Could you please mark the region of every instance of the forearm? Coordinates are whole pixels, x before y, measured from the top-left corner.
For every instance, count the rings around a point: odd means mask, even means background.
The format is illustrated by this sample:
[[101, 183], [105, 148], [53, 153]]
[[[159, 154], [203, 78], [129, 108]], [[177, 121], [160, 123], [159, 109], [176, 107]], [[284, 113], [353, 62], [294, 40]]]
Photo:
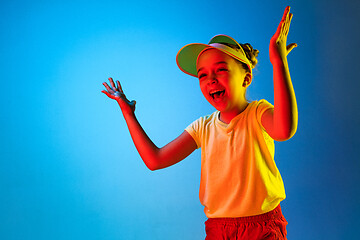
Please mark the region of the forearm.
[[157, 169], [157, 165], [159, 161], [159, 148], [153, 143], [139, 123], [135, 115], [135, 113], [127, 113], [129, 114], [124, 114], [124, 117], [128, 127], [131, 136], [135, 146], [145, 164], [150, 170], [154, 170]]
[[294, 89], [291, 80], [288, 64], [286, 57], [281, 59], [283, 60], [273, 63], [273, 70], [274, 92], [274, 116], [273, 120], [274, 128], [279, 136], [285, 139], [291, 138], [295, 133], [297, 128], [298, 118], [298, 113], [296, 99]]

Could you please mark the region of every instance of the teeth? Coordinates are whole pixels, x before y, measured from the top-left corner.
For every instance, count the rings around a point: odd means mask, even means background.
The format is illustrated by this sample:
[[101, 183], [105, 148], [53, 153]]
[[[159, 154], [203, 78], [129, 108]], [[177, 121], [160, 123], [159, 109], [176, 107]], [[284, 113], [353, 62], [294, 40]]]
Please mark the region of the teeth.
[[225, 91], [223, 90], [212, 90], [214, 91], [210, 91], [209, 95], [210, 93], [210, 95], [215, 94], [215, 93]]
[[209, 93], [212, 98], [215, 98], [215, 93], [219, 98], [221, 94], [222, 95], [225, 91], [226, 90], [214, 90], [210, 92]]

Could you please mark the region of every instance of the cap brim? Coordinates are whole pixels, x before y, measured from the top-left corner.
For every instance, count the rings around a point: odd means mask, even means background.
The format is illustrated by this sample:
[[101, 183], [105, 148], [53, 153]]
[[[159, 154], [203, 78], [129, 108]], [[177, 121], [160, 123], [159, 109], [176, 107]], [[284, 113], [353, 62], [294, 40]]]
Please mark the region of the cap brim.
[[184, 47], [180, 49], [178, 53], [176, 58], [177, 64], [181, 71], [185, 72], [185, 73], [195, 77], [197, 77], [197, 74], [196, 63], [198, 55], [206, 48], [211, 47], [210, 45], [198, 43], [193, 43], [191, 44], [185, 45]]

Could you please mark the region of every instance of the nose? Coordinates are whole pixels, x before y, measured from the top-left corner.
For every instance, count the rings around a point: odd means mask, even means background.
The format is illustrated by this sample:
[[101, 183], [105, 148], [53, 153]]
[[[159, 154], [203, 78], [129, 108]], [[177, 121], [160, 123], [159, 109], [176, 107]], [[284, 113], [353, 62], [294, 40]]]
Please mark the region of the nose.
[[214, 83], [217, 83], [217, 78], [216, 74], [212, 72], [213, 73], [210, 73], [208, 80], [208, 85], [210, 85]]

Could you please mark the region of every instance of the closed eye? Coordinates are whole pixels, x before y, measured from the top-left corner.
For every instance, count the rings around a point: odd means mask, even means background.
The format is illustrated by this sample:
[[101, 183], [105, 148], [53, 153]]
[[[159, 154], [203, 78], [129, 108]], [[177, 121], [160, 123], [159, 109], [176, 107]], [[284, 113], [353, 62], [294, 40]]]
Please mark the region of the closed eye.
[[216, 71], [221, 71], [219, 72], [224, 71], [228, 71], [228, 69], [226, 68], [220, 68]]
[[204, 78], [202, 77], [206, 77], [206, 74], [204, 73], [199, 75], [199, 79]]

